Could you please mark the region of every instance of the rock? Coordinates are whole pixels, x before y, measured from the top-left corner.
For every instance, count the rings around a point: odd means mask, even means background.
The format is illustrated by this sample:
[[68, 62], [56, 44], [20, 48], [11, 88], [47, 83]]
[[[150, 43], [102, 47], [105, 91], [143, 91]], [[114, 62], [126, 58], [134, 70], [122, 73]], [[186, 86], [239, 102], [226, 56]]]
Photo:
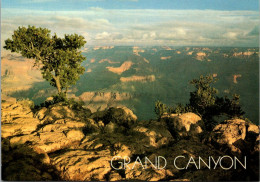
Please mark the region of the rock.
[[11, 104], [16, 103], [17, 99], [13, 97], [8, 96], [2, 93], [1, 94], [1, 100], [2, 100], [1, 104], [3, 108], [3, 104], [6, 105], [6, 103], [10, 103]]
[[10, 148], [10, 140], [6, 139], [1, 139], [1, 146], [2, 152], [9, 152]]
[[45, 100], [48, 101], [53, 101], [55, 99], [53, 97], [49, 97]]
[[41, 179], [43, 180], [50, 181], [52, 180], [52, 176], [46, 172], [45, 171], [42, 175]]
[[126, 156], [131, 157], [133, 154], [133, 152], [130, 147], [126, 145], [119, 142], [117, 143], [115, 143], [113, 147], [115, 151], [114, 151], [115, 153], [114, 154], [118, 156]]
[[179, 115], [175, 114], [169, 115], [170, 116], [166, 115], [161, 119], [167, 123], [169, 130], [173, 135], [175, 137], [185, 137], [190, 136], [195, 137], [199, 134], [203, 132], [201, 118], [197, 115], [193, 113], [186, 113]]
[[92, 113], [92, 115], [88, 118], [92, 119], [97, 120], [95, 121], [102, 120], [106, 113], [105, 111], [99, 111]]
[[52, 162], [56, 167], [60, 173], [61, 177], [65, 180], [80, 181], [90, 181], [97, 180], [99, 181], [107, 179], [104, 177], [111, 171], [110, 162], [111, 158], [109, 150], [103, 151], [97, 151], [93, 152], [80, 150], [76, 150], [74, 151], [69, 151], [56, 157], [52, 157]]
[[30, 134], [36, 130], [38, 125], [39, 123], [40, 125], [40, 121], [34, 118], [17, 118], [19, 119], [12, 120], [12, 122], [11, 123], [7, 123], [2, 125], [2, 131], [1, 136], [4, 138], [11, 136], [19, 135]]
[[48, 109], [45, 107], [42, 108], [38, 111], [36, 112], [35, 117], [41, 120], [44, 119], [45, 115], [46, 117], [46, 113]]
[[248, 132], [252, 132], [258, 134], [259, 134], [259, 126], [258, 126], [254, 124], [249, 123], [248, 126]]
[[73, 146], [74, 143], [79, 142], [84, 138], [84, 134], [79, 130], [70, 130], [66, 135], [62, 132], [49, 132], [39, 133], [39, 135], [40, 141], [36, 144], [33, 145], [34, 150], [38, 152], [36, 153], [48, 153], [63, 149], [67, 147], [69, 147]]
[[82, 131], [78, 130], [70, 130], [67, 134], [67, 139], [68, 139], [72, 141], [79, 141], [83, 139], [85, 135], [84, 135]]
[[103, 118], [102, 118], [104, 123], [107, 124], [110, 122], [113, 122], [119, 125], [120, 126], [128, 127], [132, 125], [137, 119], [136, 115], [134, 115], [132, 111], [129, 109], [125, 107], [120, 108], [116, 108], [112, 107], [113, 108], [109, 108], [105, 113]]
[[38, 111], [35, 116], [39, 118], [40, 119], [42, 124], [52, 124], [58, 120], [65, 119], [71, 119], [79, 121], [83, 118], [91, 115], [91, 111], [88, 109], [80, 109], [82, 110], [73, 109], [67, 105], [63, 105], [62, 103], [58, 103], [58, 104], [53, 105], [48, 108], [45, 108], [45, 107]]
[[93, 119], [91, 119], [87, 118], [84, 122], [86, 123], [85, 131], [87, 128], [87, 132], [91, 132], [89, 133], [95, 132], [99, 132], [101, 128], [105, 127], [104, 126], [104, 125], [101, 120], [102, 126], [97, 122]]
[[[214, 128], [209, 137], [208, 141], [212, 144], [217, 148], [221, 150], [225, 151], [228, 149], [233, 153], [243, 155], [241, 154], [250, 153], [253, 147], [259, 145], [259, 143], [256, 143], [257, 138], [259, 135], [259, 127], [253, 124], [250, 124], [243, 120], [239, 119], [234, 119], [232, 120], [227, 120], [221, 124], [219, 124]], [[253, 151], [255, 150], [254, 148]]]
[[169, 144], [169, 142], [173, 141], [173, 138], [171, 134], [167, 129], [166, 127], [156, 121], [152, 121], [143, 126], [138, 126], [132, 129], [135, 131], [142, 133], [146, 136], [149, 141], [150, 142], [146, 143], [146, 138], [142, 138], [141, 141], [142, 139], [145, 145], [150, 146], [157, 148], [161, 147], [165, 145]]
[[11, 105], [16, 104], [16, 98], [15, 101], [3, 101], [2, 99], [1, 106], [2, 110], [4, 109], [8, 109], [6, 108], [13, 106]]
[[41, 161], [42, 163], [47, 164], [49, 164], [47, 165], [51, 164], [51, 161], [47, 153], [42, 154], [45, 156], [41, 159]]
[[165, 169], [161, 169], [159, 170], [152, 167], [150, 166], [146, 168], [148, 169], [143, 169], [141, 165], [138, 163], [133, 162], [129, 164], [125, 171], [126, 179], [130, 180], [130, 179], [146, 181], [158, 181], [162, 180], [162, 181], [167, 177], [167, 173]]
[[104, 131], [108, 133], [112, 133], [116, 131], [117, 125], [115, 123], [111, 122], [110, 122], [105, 126]]
[[116, 172], [112, 171], [109, 176], [109, 181], [118, 181], [122, 180], [122, 178], [120, 174]]
[[[178, 170], [174, 164], [175, 157], [181, 156], [186, 157], [175, 162], [178, 167], [186, 167], [190, 158], [193, 157], [196, 162], [198, 167], [198, 157], [200, 157], [206, 161], [208, 160], [209, 156], [211, 156], [215, 159], [226, 154], [222, 152], [217, 150], [213, 147], [202, 143], [200, 141], [187, 139], [181, 139], [170, 146], [166, 149], [162, 148], [154, 151], [153, 153], [149, 158], [153, 159], [157, 156], [163, 156], [167, 161], [167, 165], [166, 169], [170, 171], [173, 175], [168, 175], [169, 179], [181, 181], [187, 179], [190, 181], [217, 181], [221, 179], [227, 179], [231, 178], [231, 171], [226, 171], [220, 168], [217, 168], [213, 170], [209, 170], [205, 165], [201, 165], [201, 169], [196, 169], [195, 164], [190, 164], [187, 169], [183, 170]], [[234, 171], [237, 172], [239, 171]]]
[[1, 109], [2, 113], [1, 118], [1, 122], [4, 123], [8, 123], [14, 119], [19, 118], [23, 118], [23, 117], [27, 118], [29, 117], [33, 117], [32, 111], [30, 107], [28, 106], [24, 107], [24, 106], [18, 103], [4, 103], [4, 105]]
[[[6, 152], [2, 153], [3, 156], [2, 161], [2, 170], [3, 174], [2, 179], [6, 180], [19, 181], [32, 181], [32, 180], [36, 181], [40, 181], [44, 179], [49, 180], [59, 180], [56, 175], [55, 177], [52, 175], [46, 175], [48, 169], [50, 169], [49, 165], [50, 163], [49, 162], [47, 166], [45, 162], [45, 161], [50, 162], [45, 159], [46, 157], [47, 159], [47, 154], [45, 155], [38, 154], [27, 144], [22, 144], [16, 148], [9, 150], [7, 154]], [[47, 177], [48, 176], [48, 178], [44, 178]]]
[[39, 136], [38, 136], [35, 134], [29, 134], [31, 135], [26, 135], [14, 137], [13, 136], [10, 140], [10, 146], [13, 147], [24, 144], [27, 142], [27, 143], [30, 142], [31, 144], [35, 144], [39, 142], [40, 140]]
[[[258, 174], [257, 170], [259, 154], [259, 127], [241, 120], [230, 120], [220, 124], [206, 137], [202, 135], [203, 124], [198, 116], [192, 113], [164, 115], [161, 121], [142, 121], [136, 122], [137, 118], [132, 111], [126, 108], [111, 108], [105, 111], [92, 114], [90, 119], [87, 111], [74, 109], [60, 104], [41, 109], [34, 117], [28, 105], [19, 103], [7, 103], [1, 108], [5, 118], [2, 122], [2, 144], [3, 180], [41, 180], [100, 181], [136, 180], [155, 181], [161, 180], [198, 181], [209, 181], [238, 179], [243, 180], [251, 179], [255, 180]], [[226, 145], [232, 151], [246, 155], [249, 164], [247, 171], [235, 170], [224, 171], [220, 169], [208, 170], [204, 165], [200, 171], [194, 167], [190, 167], [186, 170], [178, 170], [174, 165], [175, 156], [183, 156], [188, 160], [190, 156], [197, 160], [199, 156], [206, 160], [210, 156], [216, 157], [230, 154], [225, 152]], [[132, 168], [137, 155], [143, 160], [147, 156], [152, 162], [158, 156], [163, 156], [167, 161], [167, 168], [159, 170], [154, 168], [150, 165], [147, 169], [142, 169], [137, 165], [134, 169], [116, 170], [112, 169], [110, 162], [113, 156], [129, 156], [132, 161], [127, 165]], [[204, 143], [196, 139], [198, 136], [207, 138]], [[187, 161], [178, 160], [178, 165], [185, 166]]]
[[62, 131], [67, 131], [73, 129], [82, 129], [87, 126], [87, 124], [83, 122], [77, 121], [67, 120], [66, 123], [61, 122], [61, 121], [65, 121], [63, 120], [62, 119], [60, 120], [56, 120], [54, 124], [50, 124], [46, 125], [38, 131], [45, 132]]
[[4, 174], [3, 179], [9, 181], [41, 181], [42, 179], [39, 169], [36, 168], [30, 160], [21, 159], [19, 160], [10, 162], [6, 168], [3, 171]]
[[14, 104], [7, 103], [1, 108], [2, 112], [2, 121], [1, 119], [2, 127], [2, 131], [1, 136], [4, 138], [13, 136], [17, 135], [21, 135], [30, 134], [35, 131], [40, 123], [39, 119], [33, 118], [32, 112], [30, 108], [30, 103], [32, 102], [23, 102], [20, 101]]
[[[79, 119], [76, 116], [75, 112], [67, 106], [65, 106], [61, 104], [57, 104], [48, 108], [47, 110], [44, 108], [39, 111], [38, 111], [36, 115], [38, 115], [41, 119], [42, 117], [41, 122], [42, 124], [46, 124], [53, 123], [57, 120], [61, 119], [70, 118]], [[44, 116], [45, 114], [45, 118]]]

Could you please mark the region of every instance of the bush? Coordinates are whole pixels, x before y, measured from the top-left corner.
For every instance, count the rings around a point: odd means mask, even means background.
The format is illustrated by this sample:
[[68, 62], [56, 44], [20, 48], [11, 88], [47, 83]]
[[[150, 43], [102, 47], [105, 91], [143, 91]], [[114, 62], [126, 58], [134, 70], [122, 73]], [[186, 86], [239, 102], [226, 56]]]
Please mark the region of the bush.
[[163, 114], [168, 112], [169, 110], [169, 108], [165, 105], [167, 104], [163, 104], [161, 101], [157, 101], [155, 104], [155, 108], [154, 111], [158, 117], [158, 119], [161, 118], [161, 117]]
[[242, 118], [245, 113], [242, 109], [240, 103], [240, 96], [236, 94], [234, 94], [232, 99], [229, 99], [229, 98], [225, 96], [225, 98], [217, 98], [216, 103], [216, 104], [218, 107], [217, 109], [219, 113], [221, 113], [225, 114], [231, 118]]
[[242, 109], [240, 103], [240, 95], [234, 94], [232, 99], [228, 98], [227, 96], [223, 97], [217, 97], [218, 90], [212, 86], [217, 80], [217, 79], [210, 75], [206, 76], [201, 75], [199, 79], [193, 79], [190, 83], [196, 87], [195, 91], [190, 92], [190, 96], [189, 103], [185, 106], [180, 103], [177, 106], [170, 109], [164, 104], [163, 105], [160, 101], [156, 101], [155, 112], [159, 117], [165, 112], [175, 113], [179, 114], [187, 112], [193, 112], [201, 116], [205, 122], [206, 128], [210, 130], [217, 124], [214, 118], [215, 116], [224, 115], [228, 116], [230, 118], [242, 118], [245, 113]]
[[73, 98], [68, 98], [64, 95], [62, 94], [58, 94], [60, 95], [54, 95], [51, 100], [47, 100], [42, 103], [41, 104], [34, 107], [34, 109], [38, 110], [39, 109], [43, 107], [46, 107], [47, 108], [53, 105], [58, 104], [65, 105], [70, 106], [68, 107], [74, 110], [84, 110], [83, 105], [84, 107], [84, 102], [80, 100], [81, 101], [77, 101]]

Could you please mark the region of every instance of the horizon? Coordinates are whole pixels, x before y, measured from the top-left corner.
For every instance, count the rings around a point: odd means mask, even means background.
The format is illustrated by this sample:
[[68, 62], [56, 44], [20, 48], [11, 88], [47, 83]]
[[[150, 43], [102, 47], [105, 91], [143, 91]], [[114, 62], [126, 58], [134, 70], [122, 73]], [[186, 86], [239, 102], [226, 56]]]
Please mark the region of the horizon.
[[15, 29], [19, 26], [24, 26], [33, 25], [37, 27], [42, 27], [50, 29], [52, 34], [55, 32], [61, 37], [65, 34], [77, 33], [84, 36], [87, 41], [87, 46], [104, 46], [108, 45], [121, 46], [174, 46], [178, 47], [189, 46], [232, 47], [259, 47], [259, 2], [254, 0], [249, 3], [241, 0], [215, 0], [217, 1], [204, 0], [186, 1], [166, 0], [162, 1], [156, 0], [76, 0], [68, 0], [64, 1], [58, 0], [3, 0], [1, 10], [2, 14], [1, 31], [1, 42], [4, 46], [4, 40], [10, 37]]

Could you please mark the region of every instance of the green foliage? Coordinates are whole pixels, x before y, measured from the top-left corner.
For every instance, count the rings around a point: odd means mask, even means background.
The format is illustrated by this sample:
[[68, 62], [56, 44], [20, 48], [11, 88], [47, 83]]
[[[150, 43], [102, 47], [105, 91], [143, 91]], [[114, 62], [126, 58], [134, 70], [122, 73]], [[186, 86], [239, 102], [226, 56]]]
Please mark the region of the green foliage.
[[227, 98], [229, 97], [221, 98], [217, 98], [216, 103], [217, 106], [216, 111], [218, 111], [220, 113], [225, 114], [231, 118], [241, 118], [245, 113], [242, 109], [240, 103], [240, 96], [236, 94], [234, 94], [232, 99]]
[[81, 111], [79, 110], [84, 110], [86, 109], [82, 106], [84, 106], [84, 102], [80, 100], [81, 101], [77, 101], [73, 98], [67, 98], [64, 93], [61, 94], [52, 96], [52, 99], [50, 100], [45, 101], [45, 102], [40, 104], [40, 105], [35, 106], [34, 109], [37, 110], [43, 107], [49, 108], [50, 107], [56, 104], [66, 105], [70, 107], [68, 108], [72, 108], [70, 109]]
[[28, 26], [28, 28], [24, 27], [19, 27], [14, 32], [11, 39], [6, 39], [4, 48], [13, 52], [20, 53], [23, 57], [35, 59], [35, 66], [39, 66], [42, 72], [43, 78], [50, 82], [51, 85], [57, 88], [59, 94], [65, 93], [70, 85], [75, 84], [78, 79], [79, 79], [80, 75], [84, 73], [84, 67], [80, 64], [86, 59], [82, 55], [79, 49], [83, 47], [86, 42], [84, 39], [84, 37], [76, 34], [69, 35], [65, 34], [64, 38], [59, 38], [56, 34], [51, 37], [50, 30], [43, 28], [37, 28], [33, 26]]
[[169, 109], [168, 108], [165, 103], [164, 105], [161, 101], [157, 101], [155, 104], [154, 112], [155, 112], [158, 117], [158, 119], [162, 117], [161, 116], [165, 113], [167, 113]]
[[190, 93], [190, 101], [189, 105], [192, 110], [196, 113], [200, 115], [206, 122], [206, 126], [208, 129], [212, 129], [212, 128], [216, 123], [216, 121], [212, 117], [222, 115], [226, 115], [230, 118], [240, 118], [246, 113], [241, 109], [240, 100], [240, 96], [236, 94], [234, 94], [232, 99], [229, 99], [226, 95], [223, 99], [223, 97], [218, 97], [215, 95], [219, 92], [216, 88], [212, 87], [212, 84], [216, 82], [216, 79], [211, 76], [201, 76], [199, 77], [201, 78], [192, 80], [191, 83], [195, 86], [196, 90]]
[[175, 113], [179, 114], [189, 112], [193, 112], [201, 116], [205, 122], [207, 129], [211, 129], [216, 123], [213, 116], [225, 115], [231, 118], [242, 118], [245, 113], [242, 109], [240, 103], [240, 95], [234, 94], [232, 99], [228, 98], [227, 96], [223, 97], [217, 97], [218, 90], [212, 86], [217, 80], [212, 75], [204, 76], [201, 75], [199, 79], [193, 79], [190, 83], [196, 87], [195, 91], [191, 92], [189, 102], [186, 106], [180, 103], [175, 107], [168, 110], [166, 105], [161, 103], [160, 100], [156, 102], [155, 112], [160, 118], [163, 113], [168, 111], [171, 113]]
[[207, 113], [209, 108], [212, 108], [215, 104], [216, 99], [217, 89], [211, 86], [211, 84], [215, 83], [217, 79], [210, 75], [209, 76], [205, 76], [205, 78], [202, 74], [199, 79], [193, 79], [190, 83], [195, 86], [196, 90], [190, 93], [190, 97], [189, 102], [190, 100], [189, 106], [195, 111], [202, 116], [205, 116]]
[[179, 114], [184, 113], [191, 112], [194, 110], [191, 108], [192, 107], [188, 105], [184, 106], [183, 104], [179, 103], [177, 106], [170, 109], [170, 113], [174, 113]]

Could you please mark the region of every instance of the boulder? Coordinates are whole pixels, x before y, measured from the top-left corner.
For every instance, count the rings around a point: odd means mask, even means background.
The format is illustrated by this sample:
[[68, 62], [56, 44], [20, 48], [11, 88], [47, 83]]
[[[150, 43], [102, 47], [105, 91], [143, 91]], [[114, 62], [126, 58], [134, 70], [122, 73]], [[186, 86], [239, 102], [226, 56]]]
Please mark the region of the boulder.
[[168, 132], [167, 126], [164, 125], [164, 123], [162, 123], [155, 121], [152, 121], [144, 123], [141, 125], [137, 126], [133, 128], [133, 131], [141, 133], [146, 137], [142, 137], [141, 141], [143, 141], [143, 144], [150, 147], [160, 148], [161, 147], [167, 145], [172, 141], [174, 141], [174, 139], [169, 131]]
[[104, 131], [108, 133], [112, 133], [116, 131], [117, 126], [118, 125], [110, 121], [104, 128]]
[[[222, 123], [215, 126], [208, 139], [208, 141], [212, 144], [217, 148], [223, 151], [225, 151], [230, 150], [232, 153], [237, 154], [244, 154], [252, 152], [254, 152], [253, 148], [259, 146], [259, 143], [256, 142], [259, 135], [259, 127], [253, 124], [247, 122], [241, 119], [234, 119], [232, 120], [227, 120]], [[259, 150], [257, 151], [256, 152], [259, 152]]]
[[81, 141], [84, 137], [85, 136], [82, 131], [78, 130], [73, 129], [75, 130], [70, 130], [67, 134], [66, 136], [69, 141]]
[[116, 107], [118, 108], [110, 107], [105, 113], [102, 119], [105, 124], [108, 124], [109, 122], [113, 122], [119, 125], [120, 126], [129, 127], [134, 123], [136, 122], [137, 118], [135, 114], [129, 109], [125, 107]]
[[178, 115], [176, 114], [166, 115], [162, 117], [162, 121], [166, 122], [170, 131], [174, 137], [181, 138], [189, 136], [194, 137], [198, 136], [199, 134], [203, 132], [202, 127], [203, 129], [203, 124], [200, 117], [197, 115], [193, 113], [183, 113], [185, 114]]

